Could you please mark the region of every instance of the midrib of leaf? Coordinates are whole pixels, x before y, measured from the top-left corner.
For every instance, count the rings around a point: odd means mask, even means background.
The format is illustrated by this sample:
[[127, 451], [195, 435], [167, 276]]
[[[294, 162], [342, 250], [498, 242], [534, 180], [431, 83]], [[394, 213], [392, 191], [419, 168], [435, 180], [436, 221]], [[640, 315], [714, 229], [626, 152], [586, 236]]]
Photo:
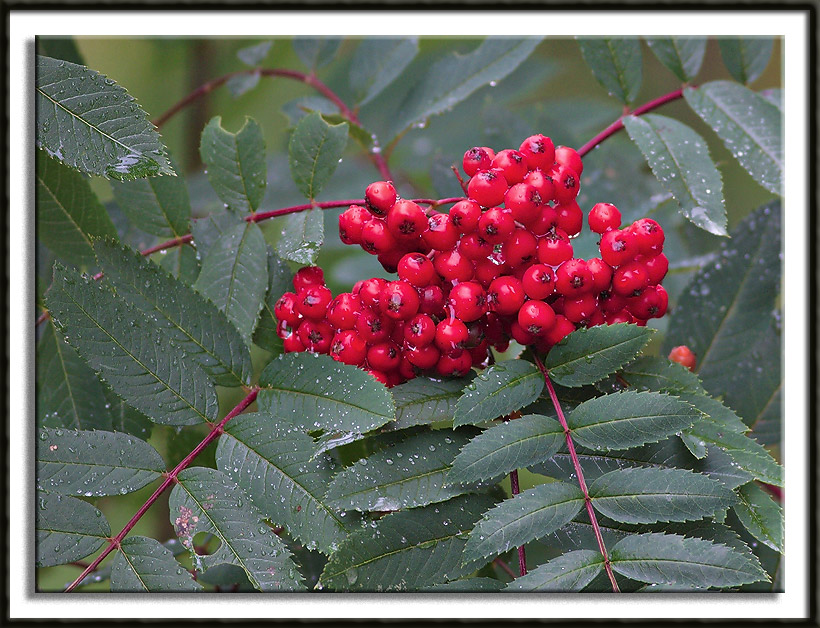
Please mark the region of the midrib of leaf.
[[657, 492], [625, 493], [620, 492], [618, 494], [612, 495], [591, 495], [593, 502], [596, 500], [619, 499], [623, 497], [652, 497], [669, 496], [692, 497], [712, 497], [719, 498], [719, 495], [708, 493], [703, 493]]
[[615, 53], [612, 43], [612, 39], [608, 38], [605, 41], [610, 53], [619, 83], [625, 99], [629, 101], [628, 86], [625, 80], [625, 69], [620, 66], [618, 61], [618, 57]]
[[678, 416], [678, 414], [662, 414], [660, 415], [637, 415], [633, 416], [608, 419], [575, 427], [571, 427], [569, 431], [573, 431], [616, 422], [629, 421], [672, 416]]
[[[666, 142], [661, 134], [649, 123], [649, 128], [663, 145], [677, 168], [677, 171], [681, 173], [681, 178], [684, 184], [684, 188], [690, 200], [694, 205], [696, 207], [701, 207], [702, 203], [695, 198], [692, 193], [690, 187], [687, 177], [684, 176], [685, 172], [673, 151], [671, 150], [670, 145]], [[682, 198], [680, 202], [684, 202]]]
[[182, 401], [206, 422], [209, 422], [208, 418], [204, 415], [187, 400], [178, 393], [166, 382], [125, 347], [109, 332], [99, 324], [95, 318], [77, 301], [73, 297], [71, 294], [65, 291], [67, 296], [102, 332], [112, 340], [112, 342], [144, 369], [148, 373], [155, 378], [158, 382], [162, 384], [179, 399]]
[[76, 227], [82, 237], [87, 242], [88, 246], [93, 248], [91, 241], [84, 231], [74, 219], [61, 202], [57, 198], [49, 187], [38, 173], [36, 176], [39, 183], [48, 191], [49, 195], [54, 201], [58, 207], [62, 210], [71, 223]]
[[69, 384], [68, 373], [65, 367], [65, 362], [63, 356], [63, 352], [58, 338], [56, 329], [54, 329], [53, 334], [59, 360], [60, 360], [61, 369], [65, 377], [66, 385], [70, 402], [77, 420], [77, 426], [81, 428], [79, 420], [80, 414], [78, 411], [77, 406], [73, 392], [72, 386]]
[[174, 220], [170, 216], [165, 207], [158, 196], [153, 184], [152, 178], [148, 178], [148, 184], [150, 189], [157, 203], [157, 205], [163, 214], [169, 227], [174, 235], [174, 236], [179, 237], [185, 234], [180, 234], [176, 229], [174, 225]]
[[[613, 559], [612, 563], [616, 565], [620, 563], [627, 563], [666, 562], [676, 564], [692, 565], [700, 567], [719, 569], [736, 573], [749, 575], [748, 571], [726, 566], [680, 559], [658, 558], [651, 557], [649, 558], [621, 558]], [[714, 545], [727, 546], [720, 544], [712, 544]]]
[[149, 589], [134, 565], [126, 553], [120, 547], [120, 552], [123, 557], [131, 568], [133, 572], [136, 576], [142, 586], [148, 593]]
[[736, 494], [738, 498], [747, 508], [747, 510], [751, 518], [757, 523], [761, 530], [765, 531], [768, 537], [769, 528], [758, 515], [757, 511], [747, 499], [743, 495], [739, 490]]
[[[583, 497], [568, 498], [558, 502], [551, 502], [545, 505], [541, 506], [535, 510], [529, 511], [511, 522], [513, 523], [519, 523], [522, 521], [533, 518], [538, 514], [547, 509], [575, 502], [584, 502], [584, 498]], [[497, 529], [489, 533], [486, 538], [488, 539], [500, 533], [504, 532], [507, 526], [512, 524], [507, 522]], [[490, 519], [485, 519], [481, 522], [478, 523], [476, 527], [485, 521], [493, 521]], [[514, 496], [511, 500], [515, 500]]]
[[[324, 132], [319, 144], [318, 148], [315, 153], [312, 162], [310, 184], [310, 200], [312, 201], [314, 198], [314, 183], [317, 165], [322, 148], [327, 139], [327, 132]], [[307, 223], [307, 219], [304, 222], [305, 226]]]
[[485, 459], [513, 446], [517, 446], [527, 441], [545, 437], [546, 436], [552, 434], [560, 434], [563, 432], [557, 431], [553, 432], [544, 432], [534, 435], [526, 436], [513, 441], [509, 441], [497, 448], [492, 450], [488, 453], [483, 455], [465, 468], [470, 468], [481, 462]]
[[241, 162], [239, 158], [239, 153], [238, 136], [242, 129], [240, 131], [232, 135], [232, 141], [235, 150], [231, 152], [235, 155], [234, 159], [241, 184], [242, 184], [245, 197], [248, 201], [249, 206], [251, 206], [252, 211], [256, 211], [251, 204], [250, 195], [249, 195], [245, 177]]
[[91, 538], [98, 539], [107, 539], [107, 537], [100, 535], [91, 534], [83, 532], [71, 530], [70, 531], [64, 530], [57, 530], [49, 528], [40, 527], [38, 526], [35, 531], [43, 531], [51, 533], [60, 534], [67, 534]]
[[583, 361], [586, 362], [587, 358], [593, 358], [595, 355], [602, 354], [606, 351], [611, 350], [640, 338], [640, 336], [635, 336], [608, 346], [598, 350], [588, 353], [584, 356], [567, 361], [551, 368], [559, 368]]
[[516, 377], [500, 387], [497, 390], [489, 392], [481, 401], [485, 401], [490, 398], [492, 398], [500, 394], [509, 388], [528, 378], [536, 378], [541, 376], [537, 373], [530, 372]]
[[237, 269], [239, 266], [239, 261], [241, 257], [241, 254], [246, 242], [246, 238], [248, 234], [249, 227], [247, 227], [243, 230], [243, 234], [231, 267], [231, 271], [228, 288], [228, 292], [226, 304], [225, 306], [226, 312], [233, 300], [234, 286], [236, 282]]
[[773, 162], [777, 164], [780, 170], [782, 171], [782, 165], [778, 159], [774, 155], [770, 153], [768, 149], [761, 144], [756, 133], [749, 130], [725, 109], [721, 105], [717, 100], [713, 98], [707, 93], [705, 93], [714, 106], [722, 112], [750, 137], [761, 150], [765, 154], [771, 158]]
[[346, 493], [344, 497], [366, 493], [381, 488], [385, 488], [409, 482], [417, 478], [421, 478], [441, 473], [448, 468], [445, 464], [445, 467], [435, 469], [414, 475], [407, 478], [402, 478], [398, 480], [378, 485], [374, 487], [367, 487], [364, 489], [355, 491], [351, 493]]
[[782, 389], [783, 384], [783, 380], [781, 379], [776, 388], [772, 392], [766, 403], [760, 411], [752, 424], [750, 428], [753, 432], [755, 427], [759, 423], [761, 415], [762, 417], [771, 405], [777, 395]]
[[282, 386], [276, 388], [270, 387], [261, 389], [273, 392], [284, 391], [309, 398], [318, 399], [326, 401], [330, 401], [334, 403], [346, 405], [357, 409], [369, 414], [374, 414], [381, 417], [387, 416], [389, 415], [379, 414], [369, 409], [355, 404], [347, 400], [341, 401], [340, 400], [309, 392], [296, 390]]

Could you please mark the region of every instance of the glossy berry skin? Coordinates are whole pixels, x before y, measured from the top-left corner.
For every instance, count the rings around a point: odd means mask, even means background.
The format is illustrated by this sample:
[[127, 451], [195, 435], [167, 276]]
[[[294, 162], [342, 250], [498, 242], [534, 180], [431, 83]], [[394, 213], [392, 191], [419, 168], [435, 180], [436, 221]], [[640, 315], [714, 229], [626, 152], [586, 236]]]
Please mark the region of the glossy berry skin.
[[367, 344], [374, 344], [385, 341], [389, 338], [393, 329], [393, 320], [381, 315], [381, 314], [372, 310], [364, 310], [360, 315], [356, 322], [356, 330]]
[[518, 312], [517, 319], [520, 326], [531, 334], [538, 335], [552, 327], [555, 321], [555, 314], [551, 307], [543, 301], [535, 300], [531, 300], [524, 303]]
[[526, 157], [521, 152], [511, 149], [506, 149], [498, 152], [492, 162], [492, 168], [497, 169], [501, 171], [508, 185], [513, 185], [522, 181], [526, 175], [529, 169]]
[[429, 285], [420, 290], [420, 302], [419, 311], [426, 314], [435, 315], [440, 314], [443, 310], [445, 302], [445, 296], [441, 287], [437, 285]]
[[283, 339], [283, 348], [285, 352], [302, 352], [306, 350], [305, 346], [302, 343], [297, 333], [293, 332]]
[[350, 293], [342, 293], [333, 299], [327, 309], [327, 320], [334, 328], [342, 330], [349, 330], [354, 328], [359, 314], [362, 308], [361, 300], [356, 296]]
[[487, 312], [487, 297], [486, 293], [481, 285], [474, 281], [468, 281], [459, 283], [451, 289], [448, 299], [448, 303], [452, 309], [454, 316], [465, 323], [477, 320]]
[[512, 268], [516, 268], [524, 264], [528, 264], [536, 257], [537, 245], [537, 240], [528, 230], [520, 228], [516, 228], [513, 232], [504, 242], [502, 246], [502, 255], [506, 263]]
[[306, 318], [314, 320], [320, 320], [324, 319], [329, 303], [332, 299], [332, 294], [330, 290], [323, 285], [309, 285], [297, 292], [296, 299], [296, 308], [299, 313]]
[[311, 286], [324, 286], [325, 284], [323, 270], [317, 266], [306, 266], [299, 269], [295, 274], [293, 280], [293, 284], [294, 288], [297, 293], [302, 289]]
[[386, 253], [396, 248], [397, 244], [396, 240], [389, 230], [386, 224], [383, 220], [371, 220], [363, 226], [361, 236], [361, 247], [368, 252], [375, 255]]
[[459, 253], [458, 249], [445, 252], [441, 252], [436, 254], [433, 261], [434, 267], [437, 273], [446, 281], [467, 281], [473, 278], [474, 274], [474, 265], [472, 261]]
[[435, 275], [435, 269], [432, 262], [424, 255], [420, 253], [407, 253], [400, 260], [397, 267], [397, 273], [400, 279], [404, 280], [412, 285], [420, 288], [430, 284]]
[[483, 239], [492, 244], [502, 243], [512, 234], [515, 229], [515, 222], [510, 212], [499, 208], [493, 208], [488, 210], [481, 216], [478, 226], [478, 233]]
[[696, 364], [696, 357], [689, 347], [684, 345], [673, 347], [668, 356], [669, 360], [680, 364], [692, 371], [694, 371]]
[[649, 285], [657, 285], [663, 280], [667, 273], [669, 264], [666, 256], [662, 253], [655, 256], [649, 257], [640, 256], [636, 259], [642, 263], [646, 269], [649, 276]]
[[493, 245], [486, 241], [478, 233], [474, 232], [463, 236], [460, 240], [458, 246], [458, 251], [464, 256], [474, 261], [482, 260], [493, 254]]
[[530, 299], [543, 300], [552, 294], [555, 288], [555, 274], [551, 267], [543, 264], [533, 264], [528, 267], [522, 275], [521, 282], [525, 293]]
[[662, 227], [655, 221], [649, 218], [643, 218], [633, 223], [631, 229], [636, 237], [638, 247], [641, 254], [648, 256], [653, 256], [661, 253], [665, 237]]
[[612, 279], [612, 288], [615, 293], [625, 297], [632, 296], [637, 296], [649, 284], [649, 275], [642, 263], [635, 261], [631, 261], [621, 266], [614, 271]]
[[389, 282], [384, 288], [380, 296], [379, 308], [387, 316], [396, 320], [407, 320], [413, 317], [418, 311], [420, 303], [418, 294], [413, 286], [406, 282], [400, 281]]
[[409, 362], [420, 370], [425, 371], [434, 368], [438, 362], [440, 357], [440, 351], [433, 343], [422, 347], [414, 347], [406, 350], [405, 354]]
[[354, 329], [348, 329], [336, 333], [332, 340], [329, 352], [334, 359], [343, 363], [357, 366], [363, 364], [367, 355], [367, 345]]
[[598, 309], [596, 298], [590, 292], [576, 297], [564, 299], [563, 308], [563, 314], [569, 320], [575, 323], [581, 323], [589, 320]]
[[434, 214], [428, 218], [427, 230], [423, 232], [422, 237], [423, 241], [434, 250], [445, 251], [453, 248], [458, 241], [460, 235], [458, 230], [452, 223], [449, 214]]
[[559, 165], [550, 172], [550, 176], [553, 182], [554, 196], [555, 200], [560, 204], [568, 204], [576, 198], [580, 189], [579, 178], [575, 171], [568, 167], [563, 165]]
[[468, 199], [457, 202], [449, 211], [450, 221], [459, 232], [463, 234], [470, 233], [476, 229], [482, 212], [481, 207], [476, 201]]
[[403, 340], [411, 346], [420, 347], [428, 345], [434, 341], [436, 332], [436, 325], [432, 318], [427, 314], [417, 314], [406, 323], [403, 332]]
[[609, 290], [600, 293], [598, 296], [599, 305], [604, 314], [614, 314], [626, 308], [627, 306], [627, 298], [617, 294]]
[[621, 323], [625, 323], [630, 324], [635, 323], [636, 319], [627, 309], [623, 309], [613, 314], [605, 314], [605, 324], [610, 325]]
[[397, 248], [378, 254], [377, 259], [385, 270], [390, 273], [395, 273], [399, 262], [404, 252], [403, 250]]
[[383, 181], [378, 181], [370, 184], [366, 189], [365, 194], [365, 200], [367, 209], [374, 215], [378, 217], [385, 217], [396, 201], [397, 195], [395, 188], [391, 183]]
[[557, 216], [557, 227], [564, 231], [571, 237], [577, 235], [582, 231], [583, 225], [583, 212], [574, 200], [568, 203], [558, 205], [554, 208]]
[[384, 288], [387, 284], [386, 280], [382, 278], [370, 278], [354, 286], [354, 292], [359, 298], [363, 306], [370, 308], [378, 308], [381, 295]]
[[494, 207], [502, 203], [509, 185], [502, 173], [494, 169], [478, 171], [470, 180], [468, 184], [468, 196], [484, 207]]
[[586, 261], [587, 267], [592, 274], [592, 288], [593, 292], [598, 293], [602, 292], [608, 289], [611, 284], [613, 269], [605, 262], [599, 258], [592, 258]]
[[538, 218], [527, 226], [531, 233], [537, 236], [543, 236], [545, 235], [554, 229], [558, 228], [558, 218], [556, 210], [548, 205], [543, 205], [540, 210], [540, 213]]
[[299, 339], [306, 349], [306, 350], [317, 353], [328, 353], [333, 338], [335, 334], [332, 328], [326, 323], [322, 321], [310, 320], [304, 320], [299, 326], [297, 330]]
[[510, 334], [513, 340], [522, 345], [528, 346], [533, 344], [537, 340], [537, 335], [529, 331], [520, 325], [517, 319], [510, 323], [509, 330], [510, 328]]
[[469, 337], [469, 333], [468, 329], [464, 323], [457, 319], [450, 318], [442, 321], [436, 326], [435, 344], [442, 353], [446, 354], [458, 349], [462, 349], [467, 342]]
[[550, 168], [542, 170], [532, 170], [526, 175], [523, 182], [532, 186], [539, 195], [541, 202], [545, 204], [554, 198], [554, 186], [552, 180], [545, 174]]
[[286, 292], [279, 298], [274, 307], [274, 314], [277, 320], [286, 322], [292, 325], [296, 325], [301, 320], [301, 315], [296, 307], [297, 295], [292, 292]]
[[367, 352], [367, 363], [373, 368], [385, 372], [393, 371], [399, 367], [401, 360], [401, 353], [397, 346], [391, 342], [383, 342], [370, 347]]
[[549, 345], [554, 345], [561, 341], [566, 336], [575, 331], [575, 325], [563, 315], [556, 315], [554, 325], [546, 331], [545, 340]]
[[591, 231], [599, 234], [603, 234], [610, 230], [619, 228], [621, 224], [621, 214], [617, 207], [609, 203], [597, 203], [590, 211], [588, 218], [588, 223]]
[[516, 314], [524, 303], [526, 295], [522, 282], [514, 277], [507, 276], [495, 278], [489, 285], [487, 298], [490, 309], [500, 315], [512, 315]]
[[573, 258], [565, 262], [559, 266], [555, 273], [556, 279], [556, 290], [562, 295], [573, 298], [592, 291], [594, 286], [592, 273], [589, 268], [585, 260]]
[[560, 146], [555, 149], [555, 162], [568, 167], [574, 171], [579, 177], [583, 172], [583, 162], [576, 150], [565, 146]]
[[464, 153], [462, 164], [464, 172], [471, 177], [475, 175], [480, 170], [488, 170], [491, 166], [492, 158], [484, 148], [478, 147], [473, 147]]
[[572, 258], [573, 254], [573, 250], [572, 245], [566, 233], [562, 230], [558, 229], [554, 229], [546, 234], [539, 242], [537, 251], [539, 261], [543, 264], [553, 266], [557, 266]]
[[361, 244], [361, 234], [364, 225], [371, 220], [372, 216], [365, 208], [357, 205], [352, 205], [339, 216], [339, 234], [342, 242], [349, 245], [356, 245]]
[[511, 186], [507, 191], [504, 197], [504, 205], [510, 212], [514, 220], [526, 226], [537, 220], [540, 214], [540, 209], [543, 204], [541, 196], [535, 187], [526, 182], [522, 182]]
[[519, 152], [525, 156], [530, 169], [538, 168], [545, 170], [549, 169], [553, 164], [555, 160], [555, 148], [551, 139], [540, 134], [529, 137], [523, 141], [519, 148]]
[[469, 352], [463, 352], [456, 357], [451, 357], [447, 355], [442, 355], [439, 360], [436, 366], [436, 371], [443, 376], [456, 376], [460, 377], [466, 375], [470, 370], [472, 366], [472, 358]]
[[474, 279], [485, 288], [489, 288], [490, 284], [496, 279], [509, 270], [506, 266], [495, 263], [492, 259], [482, 259], [476, 263], [475, 268]]
[[425, 231], [428, 225], [427, 217], [424, 211], [419, 205], [411, 201], [402, 199], [396, 202], [387, 214], [387, 226], [393, 236], [399, 241], [416, 239]]
[[622, 230], [614, 229], [605, 233], [601, 238], [600, 247], [601, 258], [609, 265], [615, 267], [619, 266], [634, 259], [640, 253], [635, 235], [629, 229]]

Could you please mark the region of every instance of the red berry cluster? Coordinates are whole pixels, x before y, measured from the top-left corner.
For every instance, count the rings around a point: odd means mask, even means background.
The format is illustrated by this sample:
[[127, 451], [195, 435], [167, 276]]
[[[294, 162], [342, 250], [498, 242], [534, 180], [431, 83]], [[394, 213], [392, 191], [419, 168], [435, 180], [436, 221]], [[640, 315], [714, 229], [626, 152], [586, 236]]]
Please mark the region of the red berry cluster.
[[505, 351], [511, 339], [544, 353], [577, 327], [626, 322], [645, 326], [647, 319], [665, 315], [668, 295], [660, 284], [669, 266], [663, 251], [664, 233], [659, 223], [645, 217], [621, 229], [621, 214], [613, 204], [597, 203], [588, 214], [589, 229], [600, 235], [600, 257], [587, 260], [574, 258], [571, 239], [581, 233], [584, 215], [576, 201], [583, 165], [575, 149], [554, 146], [548, 136], [536, 135], [527, 138], [516, 151], [474, 147], [464, 154], [462, 165], [468, 177], [467, 198], [454, 204], [449, 213], [426, 211], [415, 202], [399, 198], [391, 182], [379, 181], [367, 186], [364, 207], [354, 204], [339, 217], [340, 238], [377, 256], [386, 270], [399, 274], [396, 281], [373, 278], [357, 282], [352, 291], [333, 298], [318, 267], [304, 267], [294, 277], [294, 292], [285, 293], [274, 308], [285, 350], [325, 353], [342, 362], [362, 367], [389, 386], [429, 371], [456, 376], [487, 363], [490, 348]]

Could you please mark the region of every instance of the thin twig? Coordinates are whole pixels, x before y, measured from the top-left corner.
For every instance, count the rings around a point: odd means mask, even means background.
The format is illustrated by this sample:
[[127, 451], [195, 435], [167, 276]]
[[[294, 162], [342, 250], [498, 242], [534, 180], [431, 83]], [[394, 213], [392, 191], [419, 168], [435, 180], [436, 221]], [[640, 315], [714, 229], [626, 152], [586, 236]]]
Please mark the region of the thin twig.
[[[519, 570], [521, 577], [527, 574], [525, 546], [521, 544], [518, 548]], [[517, 470], [510, 471], [511, 491], [514, 497], [520, 493], [518, 472]]]

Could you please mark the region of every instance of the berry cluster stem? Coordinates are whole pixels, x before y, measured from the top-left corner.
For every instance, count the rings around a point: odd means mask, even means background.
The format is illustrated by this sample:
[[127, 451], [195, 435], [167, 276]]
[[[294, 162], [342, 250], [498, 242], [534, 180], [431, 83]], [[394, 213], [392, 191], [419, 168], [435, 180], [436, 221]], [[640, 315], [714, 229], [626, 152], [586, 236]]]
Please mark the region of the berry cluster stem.
[[544, 377], [549, 394], [564, 432], [569, 454], [575, 470], [579, 486], [583, 494], [588, 515], [601, 553], [604, 559], [605, 571], [611, 583], [613, 592], [618, 593], [620, 591], [613, 573], [608, 555], [597, 519], [591, 501], [580, 463], [571, 437], [571, 433], [555, 390], [550, 378], [548, 371], [538, 356], [533, 353], [536, 364]]
[[218, 423], [214, 425], [206, 437], [171, 471], [166, 474], [162, 483], [138, 510], [118, 534], [110, 540], [109, 544], [97, 558], [87, 566], [79, 576], [66, 588], [64, 592], [70, 592], [90, 573], [97, 569], [98, 565], [113, 551], [119, 548], [122, 541], [130, 531], [158, 499], [170, 486], [176, 483], [179, 473], [189, 466], [194, 459], [223, 432], [224, 426], [233, 418], [248, 408], [255, 401], [259, 389], [254, 388]]

